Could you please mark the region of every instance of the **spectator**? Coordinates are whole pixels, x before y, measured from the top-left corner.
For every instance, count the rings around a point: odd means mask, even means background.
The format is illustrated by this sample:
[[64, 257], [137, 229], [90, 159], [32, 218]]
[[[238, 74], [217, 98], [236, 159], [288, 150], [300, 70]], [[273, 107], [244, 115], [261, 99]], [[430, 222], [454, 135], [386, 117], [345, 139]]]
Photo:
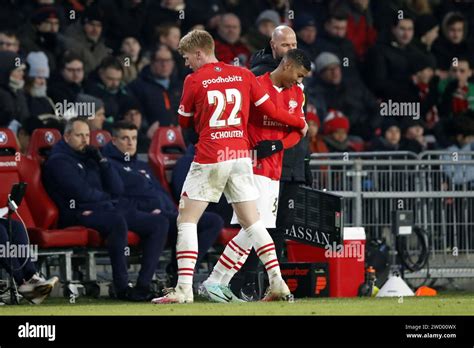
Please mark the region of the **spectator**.
[[404, 86], [410, 79], [411, 73], [410, 66], [412, 66], [414, 60], [418, 59], [420, 52], [416, 49], [412, 43], [414, 32], [413, 18], [405, 16], [402, 20], [395, 16], [391, 26], [391, 37], [379, 43], [369, 51], [368, 65], [371, 69], [371, 73], [368, 77], [369, 85], [377, 97], [385, 100], [392, 99], [400, 102], [399, 94], [403, 91]]
[[20, 42], [18, 37], [16, 33], [15, 32], [6, 30], [7, 31], [1, 31], [0, 34], [0, 51], [10, 51], [17, 54], [19, 53], [20, 46]]
[[253, 53], [258, 50], [264, 49], [267, 45], [275, 28], [281, 24], [279, 16], [277, 12], [273, 10], [264, 10], [258, 17], [255, 23], [255, 28], [252, 26], [242, 40], [243, 42], [250, 50]]
[[29, 113], [25, 95], [23, 91], [24, 83], [25, 83], [24, 78], [25, 64], [17, 65], [20, 59], [15, 53], [7, 51], [0, 51], [0, 127], [8, 127], [17, 133], [18, 127], [29, 117]]
[[[172, 245], [175, 244], [177, 236], [177, 228], [176, 221], [178, 214], [178, 210], [171, 196], [162, 186], [153, 174], [147, 163], [137, 160], [136, 156], [137, 150], [137, 130], [135, 125], [124, 121], [114, 124], [112, 135], [113, 135], [112, 141], [104, 147], [103, 152], [108, 158], [119, 174], [124, 186], [124, 193], [122, 197], [127, 200], [129, 205], [138, 210], [158, 216], [165, 221], [164, 226], [169, 226], [169, 238]], [[223, 226], [223, 221], [218, 215], [211, 213], [204, 213], [198, 224], [198, 233], [199, 253], [197, 262], [199, 263], [206, 254], [209, 248], [213, 245]]]
[[215, 39], [215, 51], [217, 59], [225, 63], [249, 67], [250, 58], [251, 54], [249, 50], [241, 40], [241, 27], [239, 18], [235, 15], [231, 13], [227, 13], [222, 15], [219, 22], [217, 32], [217, 36]]
[[305, 50], [310, 57], [312, 61], [316, 58], [320, 51], [320, 49], [317, 44], [316, 37], [317, 39], [317, 31], [316, 24], [312, 16], [304, 13], [295, 18], [294, 25], [294, 29], [296, 33], [298, 40], [298, 48]]
[[330, 153], [331, 152], [351, 152], [356, 151], [352, 143], [348, 136], [350, 127], [349, 119], [340, 112], [336, 110], [330, 110], [323, 123], [323, 132], [324, 136], [323, 139]]
[[402, 132], [401, 149], [404, 151], [410, 151], [415, 153], [419, 153], [428, 149], [428, 145], [426, 140], [424, 136], [424, 124], [420, 120], [416, 120], [408, 118], [402, 122]]
[[[11, 259], [2, 255], [0, 258], [0, 265], [7, 270], [8, 273], [12, 273], [19, 292], [24, 298], [34, 304], [41, 304], [47, 298], [58, 281], [58, 277], [53, 277], [47, 280], [39, 275], [30, 257], [26, 258], [14, 257], [12, 252]], [[12, 220], [12, 240], [9, 239], [7, 220], [0, 214], [0, 245], [6, 250], [10, 250], [10, 247], [15, 246], [24, 250], [23, 247], [29, 248], [28, 242], [27, 232], [20, 222]], [[13, 272], [12, 271], [11, 266], [13, 267]]]
[[107, 47], [103, 41], [102, 34], [103, 28], [104, 16], [97, 6], [94, 5], [86, 9], [81, 20], [66, 29], [66, 47], [79, 56], [84, 65], [85, 74], [87, 75], [99, 66], [103, 59], [111, 54], [111, 50]]
[[420, 115], [425, 122], [425, 127], [430, 130], [435, 127], [439, 120], [439, 115], [437, 105], [439, 97], [438, 88], [439, 78], [434, 75], [434, 67], [432, 58], [423, 54], [416, 60], [412, 61], [412, 78], [409, 85], [406, 89], [408, 95], [406, 101], [411, 101], [420, 103]]
[[79, 56], [70, 52], [66, 52], [62, 60], [59, 74], [53, 77], [50, 84], [49, 94], [55, 103], [61, 103], [74, 102], [78, 94], [83, 93], [84, 70], [84, 66], [83, 62]]
[[378, 151], [383, 152], [392, 151], [396, 151], [400, 150], [401, 130], [398, 121], [391, 117], [385, 117], [381, 124], [381, 136], [374, 139], [369, 147], [370, 151]]
[[102, 100], [91, 95], [85, 94], [79, 94], [75, 101], [77, 106], [82, 105], [81, 108], [76, 109], [74, 115], [81, 118], [86, 119], [89, 126], [90, 131], [104, 130], [104, 124], [106, 120], [104, 104]]
[[30, 115], [31, 117], [38, 118], [41, 122], [45, 122], [49, 119], [58, 120], [58, 115], [56, 115], [56, 109], [54, 104], [47, 94], [47, 82], [50, 76], [50, 72], [48, 64], [48, 57], [42, 52], [30, 52], [27, 57], [26, 61], [29, 67], [26, 80], [25, 87], [26, 98]]
[[444, 17], [441, 28], [442, 30], [442, 34], [433, 45], [433, 52], [436, 57], [438, 67], [442, 73], [441, 77], [445, 78], [452, 65], [454, 58], [463, 57], [474, 57], [474, 50], [471, 44], [468, 43], [466, 39], [468, 32], [467, 23], [465, 18], [461, 13], [455, 12], [450, 12]]
[[319, 52], [329, 52], [335, 54], [341, 60], [345, 79], [357, 82], [360, 78], [358, 70], [358, 60], [352, 42], [346, 39], [348, 20], [348, 16], [346, 12], [340, 11], [334, 11], [329, 15], [324, 24], [324, 30], [320, 35], [318, 41]]
[[356, 55], [359, 61], [364, 61], [368, 50], [371, 47], [375, 44], [377, 37], [377, 32], [373, 26], [373, 18], [370, 6], [370, 0], [349, 0], [345, 9], [348, 12], [346, 38], [352, 42]]
[[178, 125], [177, 118], [177, 111], [182, 90], [182, 83], [172, 76], [173, 71], [175, 64], [171, 51], [166, 45], [159, 45], [154, 51], [151, 57], [151, 63], [142, 70], [138, 78], [129, 85], [129, 89], [138, 100], [142, 106], [144, 113], [145, 119], [149, 127], [152, 128], [152, 134], [160, 126]]
[[143, 55], [143, 51], [140, 43], [138, 39], [130, 36], [123, 39], [121, 47], [121, 52], [122, 54], [118, 57], [122, 65], [123, 71], [123, 81], [126, 85], [136, 79], [138, 75], [145, 66], [149, 64], [149, 59]]
[[34, 11], [31, 18], [31, 23], [26, 24], [20, 35], [21, 47], [25, 54], [34, 51], [42, 51], [47, 55], [50, 69], [54, 72], [57, 67], [57, 59], [63, 50], [63, 39], [59, 32], [60, 27], [59, 14], [56, 8], [52, 6], [43, 6]]
[[[466, 160], [472, 160], [472, 156], [462, 154], [462, 152], [470, 152], [474, 151], [474, 113], [470, 111], [457, 117], [448, 128], [449, 135], [453, 142], [454, 143], [445, 150], [451, 154], [444, 156], [443, 160], [452, 161], [453, 159], [451, 155], [453, 153], [459, 153], [457, 158], [459, 161]], [[472, 189], [472, 185], [474, 181], [474, 166], [448, 165], [443, 165], [442, 168], [443, 172], [450, 178], [452, 184], [457, 185], [470, 184], [469, 189]]]
[[151, 143], [151, 137], [148, 137], [145, 127], [143, 127], [143, 118], [142, 114], [141, 107], [137, 101], [132, 99], [127, 102], [121, 105], [120, 116], [121, 114], [121, 120], [133, 124], [137, 129], [138, 142], [137, 149], [137, 153], [142, 154], [144, 153], [147, 154]]
[[[415, 46], [422, 52], [428, 55], [432, 55], [432, 49], [434, 42], [438, 39], [439, 35], [439, 25], [437, 20], [434, 16], [428, 15], [424, 15], [417, 18], [415, 22], [415, 37], [413, 41]], [[433, 59], [436, 59], [433, 54]]]
[[86, 93], [101, 99], [103, 101], [105, 109], [105, 114], [111, 123], [118, 119], [120, 106], [121, 104], [126, 102], [132, 97], [125, 87], [123, 80], [123, 68], [121, 63], [117, 58], [110, 56], [103, 60], [98, 69], [97, 73], [92, 73], [84, 88]]
[[377, 116], [379, 113], [379, 109], [377, 101], [370, 91], [363, 85], [362, 81], [354, 82], [349, 82], [343, 78], [342, 74], [341, 63], [338, 57], [332, 53], [324, 52], [318, 56], [315, 63], [317, 75], [310, 84], [307, 89], [309, 103], [316, 106], [317, 110], [317, 114], [323, 117], [327, 114], [329, 109], [335, 109], [340, 111], [348, 117], [351, 125], [351, 134], [361, 137], [365, 140], [370, 140], [373, 136], [374, 132], [379, 125], [379, 120]]
[[170, 49], [173, 55], [173, 59], [175, 63], [177, 75], [178, 78], [184, 80], [185, 76], [191, 71], [185, 65], [183, 57], [179, 54], [178, 50], [178, 46], [181, 35], [181, 28], [177, 24], [173, 23], [169, 23], [157, 27], [157, 34], [158, 38], [154, 41], [164, 45], [165, 45]]
[[442, 80], [439, 85], [439, 92], [441, 96], [439, 107], [441, 117], [449, 117], [456, 116], [468, 110], [474, 110], [474, 83], [468, 81], [472, 76], [472, 64], [468, 58], [459, 57], [457, 64], [453, 64], [450, 69], [448, 79]]
[[325, 153], [329, 152], [328, 148], [320, 136], [317, 135], [320, 129], [320, 121], [318, 116], [313, 112], [310, 113], [310, 108], [308, 105], [308, 110], [306, 119], [309, 127], [308, 129], [309, 143], [309, 148], [311, 153]]
[[[81, 225], [95, 229], [105, 239], [112, 265], [114, 286], [116, 297], [123, 300], [140, 301], [148, 301], [152, 295], [149, 289], [151, 281], [157, 266], [166, 239], [167, 221], [158, 215], [140, 212], [122, 200], [116, 200], [124, 193], [123, 183], [119, 175], [107, 159], [102, 156], [98, 149], [89, 146], [90, 129], [84, 120], [76, 118], [68, 121], [65, 128], [64, 138], [54, 145], [50, 156], [44, 165], [43, 180], [50, 196], [58, 206], [60, 214], [59, 223], [61, 227], [76, 225]], [[143, 251], [140, 270], [136, 285], [133, 289], [128, 287], [127, 258], [125, 251], [128, 243], [127, 236], [129, 228], [140, 236]]]

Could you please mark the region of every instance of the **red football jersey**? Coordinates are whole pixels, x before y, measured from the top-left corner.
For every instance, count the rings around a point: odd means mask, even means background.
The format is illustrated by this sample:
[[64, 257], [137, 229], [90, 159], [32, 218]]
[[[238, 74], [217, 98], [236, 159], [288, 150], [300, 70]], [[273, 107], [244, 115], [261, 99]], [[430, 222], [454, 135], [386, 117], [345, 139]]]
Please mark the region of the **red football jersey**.
[[[290, 88], [281, 88], [274, 86], [269, 73], [267, 73], [256, 78], [264, 90], [270, 96], [270, 100], [274, 103], [277, 109], [284, 109], [288, 111], [290, 115], [299, 118], [305, 118], [303, 108], [305, 100], [303, 89], [303, 85], [294, 85]], [[248, 129], [248, 134], [251, 147], [264, 140], [283, 140], [294, 129], [273, 120], [255, 108], [251, 107]], [[281, 176], [284, 150], [262, 159], [258, 159], [254, 169], [254, 174], [265, 176], [273, 180], [279, 180]], [[299, 141], [299, 137], [295, 138]], [[292, 144], [290, 147], [296, 145]]]
[[269, 97], [258, 83], [255, 77], [249, 70], [220, 62], [205, 64], [196, 71], [186, 77], [183, 88], [183, 94], [178, 112], [181, 117], [192, 117], [195, 129], [199, 135], [194, 161], [203, 164], [216, 163], [237, 158], [250, 157], [247, 133], [247, 127], [250, 105], [258, 106], [263, 104]]

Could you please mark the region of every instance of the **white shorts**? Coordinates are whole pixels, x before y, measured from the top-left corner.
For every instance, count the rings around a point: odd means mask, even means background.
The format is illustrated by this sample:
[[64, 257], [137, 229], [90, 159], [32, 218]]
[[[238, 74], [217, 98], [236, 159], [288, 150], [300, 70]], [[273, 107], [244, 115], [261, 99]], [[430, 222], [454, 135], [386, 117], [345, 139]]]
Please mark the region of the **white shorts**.
[[210, 164], [203, 164], [192, 162], [190, 169], [186, 177], [181, 194], [185, 193], [190, 199], [216, 203], [220, 200], [222, 193], [224, 193], [228, 203], [236, 203], [255, 200], [259, 197], [259, 193], [254, 183], [254, 179], [251, 158], [241, 158]]
[[[259, 211], [260, 219], [264, 224], [266, 228], [276, 228], [276, 222], [278, 206], [278, 200], [279, 194], [280, 182], [261, 175], [254, 175], [255, 184], [260, 194], [260, 195], [256, 202], [258, 211]], [[235, 211], [232, 218], [231, 224], [239, 224]]]

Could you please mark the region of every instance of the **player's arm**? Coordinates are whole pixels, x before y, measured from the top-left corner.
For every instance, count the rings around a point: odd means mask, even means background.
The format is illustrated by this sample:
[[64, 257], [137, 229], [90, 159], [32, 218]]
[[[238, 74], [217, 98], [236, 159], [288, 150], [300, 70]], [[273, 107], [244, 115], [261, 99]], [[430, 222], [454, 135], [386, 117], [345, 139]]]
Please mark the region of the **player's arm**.
[[270, 99], [268, 94], [266, 94], [264, 88], [262, 88], [255, 76], [250, 72], [248, 72], [248, 76], [250, 80], [250, 96], [251, 102], [253, 102], [258, 111], [266, 115], [274, 120], [286, 125], [296, 128], [300, 129], [304, 129], [306, 125], [305, 121], [298, 118], [292, 117], [285, 109], [277, 110], [274, 104]]
[[192, 79], [191, 75], [188, 75], [184, 82], [182, 95], [178, 112], [178, 119], [179, 125], [183, 128], [190, 128], [194, 126], [194, 99], [195, 93], [194, 89], [195, 85]]
[[289, 133], [281, 140], [264, 140], [258, 143], [253, 149], [256, 150], [257, 158], [260, 159], [268, 157], [276, 153], [290, 148], [296, 145], [300, 141], [303, 136], [300, 131], [293, 130]]

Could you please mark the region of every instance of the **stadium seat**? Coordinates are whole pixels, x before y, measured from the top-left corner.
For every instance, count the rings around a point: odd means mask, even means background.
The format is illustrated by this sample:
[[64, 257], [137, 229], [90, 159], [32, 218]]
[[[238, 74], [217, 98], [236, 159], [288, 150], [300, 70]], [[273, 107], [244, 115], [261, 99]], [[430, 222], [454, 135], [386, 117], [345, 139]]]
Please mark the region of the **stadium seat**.
[[57, 129], [37, 129], [33, 131], [31, 137], [30, 142], [28, 146], [26, 155], [30, 158], [36, 160], [41, 164], [45, 161], [48, 156], [51, 149], [62, 137], [60, 133]]
[[172, 127], [161, 127], [155, 132], [148, 152], [149, 164], [155, 175], [159, 180], [165, 189], [171, 194], [171, 189], [169, 184], [171, 177], [172, 171], [178, 159], [182, 157], [186, 150], [185, 144], [180, 127]]
[[27, 228], [31, 243], [37, 245], [40, 249], [39, 256], [56, 254], [61, 257], [61, 280], [67, 282], [72, 281], [72, 248], [83, 247], [87, 246], [88, 238], [88, 231], [83, 227], [73, 227], [66, 229], [55, 229], [58, 216], [58, 210], [47, 194], [41, 182], [41, 172], [38, 160], [21, 155], [13, 132], [8, 129], [0, 129], [0, 202], [6, 202], [13, 184], [26, 181], [27, 187], [24, 199], [18, 208], [18, 212]]
[[104, 130], [94, 130], [96, 131], [91, 131], [90, 138], [90, 145], [100, 148], [106, 145], [112, 138], [111, 134], [108, 131]]
[[222, 230], [215, 243], [219, 245], [221, 245], [225, 247], [229, 241], [233, 239], [238, 233], [240, 230], [240, 228], [224, 227]]

